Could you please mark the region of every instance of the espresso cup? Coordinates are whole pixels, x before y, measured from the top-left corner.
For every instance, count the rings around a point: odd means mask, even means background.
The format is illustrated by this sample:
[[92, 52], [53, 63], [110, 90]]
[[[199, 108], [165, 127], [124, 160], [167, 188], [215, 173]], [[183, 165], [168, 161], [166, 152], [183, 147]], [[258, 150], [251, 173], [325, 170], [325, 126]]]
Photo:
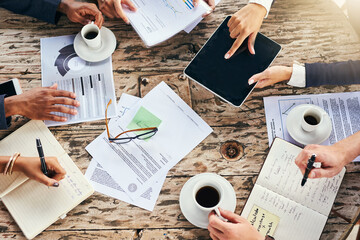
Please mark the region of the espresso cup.
[[302, 129], [307, 132], [311, 132], [315, 130], [321, 123], [325, 114], [323, 113], [318, 109], [313, 107], [310, 107], [304, 111], [302, 115], [302, 119], [301, 124]]
[[81, 34], [82, 38], [84, 41], [90, 48], [97, 49], [101, 47], [101, 35], [100, 30], [98, 26], [92, 22], [82, 27]]
[[218, 209], [221, 204], [223, 200], [224, 195], [224, 191], [223, 188], [220, 183], [215, 180], [209, 179], [205, 179], [195, 184], [193, 191], [193, 199], [197, 208], [204, 212], [208, 214], [213, 210], [220, 214]]

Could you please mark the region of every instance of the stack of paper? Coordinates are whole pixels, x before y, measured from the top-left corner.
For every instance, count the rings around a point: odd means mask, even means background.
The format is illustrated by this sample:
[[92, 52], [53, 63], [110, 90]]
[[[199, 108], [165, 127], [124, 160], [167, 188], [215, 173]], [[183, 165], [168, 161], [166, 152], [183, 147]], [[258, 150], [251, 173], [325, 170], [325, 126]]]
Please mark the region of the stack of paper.
[[[199, 5], [195, 8], [193, 4], [193, 0], [132, 0], [138, 11], [133, 12], [129, 10], [125, 10], [131, 24], [142, 39], [146, 46], [150, 47], [160, 43], [168, 39], [183, 30], [189, 33], [202, 19], [203, 15], [211, 11], [211, 8], [202, 0], [199, 1]], [[217, 4], [220, 0], [216, 0]]]
[[118, 105], [119, 113], [117, 118], [111, 120], [109, 124], [110, 135], [114, 136], [129, 129], [148, 127], [158, 127], [158, 133], [148, 140], [133, 140], [129, 143], [121, 144], [109, 142], [106, 131], [88, 145], [85, 149], [94, 157], [85, 175], [93, 184], [95, 190], [148, 210], [152, 211], [166, 177], [167, 172], [212, 132], [212, 130], [184, 101], [163, 82], [141, 99], [123, 94]]

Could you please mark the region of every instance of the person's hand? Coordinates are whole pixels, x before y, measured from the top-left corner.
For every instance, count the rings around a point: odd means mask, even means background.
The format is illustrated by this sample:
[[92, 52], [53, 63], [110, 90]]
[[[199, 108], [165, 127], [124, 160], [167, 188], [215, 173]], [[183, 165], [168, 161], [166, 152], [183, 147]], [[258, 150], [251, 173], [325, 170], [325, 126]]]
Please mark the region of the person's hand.
[[236, 39], [229, 51], [225, 55], [225, 59], [229, 59], [236, 51], [240, 47], [244, 40], [248, 37], [248, 48], [251, 54], [255, 54], [254, 44], [257, 34], [258, 33], [264, 18], [267, 12], [265, 8], [258, 4], [250, 3], [241, 9], [232, 16], [227, 24], [229, 28], [230, 36], [231, 38]]
[[66, 172], [61, 166], [58, 161], [56, 157], [45, 157], [45, 160], [49, 174], [48, 173], [48, 177], [42, 173], [41, 168], [41, 162], [39, 157], [25, 157], [20, 156], [17, 159], [13, 168], [14, 171], [19, 171], [24, 173], [28, 177], [39, 182], [48, 186], [59, 187], [59, 181], [65, 177]]
[[62, 12], [62, 13], [66, 14], [70, 21], [80, 23], [84, 25], [89, 24], [92, 20], [100, 29], [104, 21], [102, 14], [95, 4], [91, 3], [83, 2], [79, 2], [72, 0], [61, 0], [61, 3], [59, 4], [58, 11]]
[[132, 0], [98, 0], [99, 8], [103, 14], [112, 19], [115, 18], [122, 18], [125, 23], [129, 24], [130, 22], [125, 13], [123, 9], [123, 8], [122, 4], [132, 11], [136, 11], [136, 7], [135, 6], [131, 1]]
[[75, 93], [67, 91], [61, 90], [57, 90], [57, 84], [52, 85], [54, 86], [48, 87], [43, 87], [35, 88], [25, 92], [22, 94], [8, 97], [4, 99], [5, 113], [6, 117], [18, 114], [27, 117], [31, 119], [44, 120], [60, 121], [62, 122], [67, 121], [67, 117], [63, 117], [50, 113], [53, 112], [58, 112], [76, 115], [77, 113], [76, 109], [68, 107], [62, 106], [65, 105], [77, 107], [81, 104], [75, 99], [76, 97]]
[[339, 142], [339, 144], [335, 144], [330, 146], [316, 145], [307, 145], [299, 154], [295, 160], [296, 164], [304, 175], [308, 160], [312, 154], [316, 154], [315, 162], [321, 162], [321, 168], [313, 168], [310, 172], [308, 178], [322, 178], [324, 177], [329, 178], [334, 176], [338, 174], [346, 164], [354, 159], [354, 157], [350, 157], [349, 154], [348, 149]]
[[254, 75], [248, 80], [248, 84], [250, 85], [257, 82], [256, 88], [261, 88], [272, 85], [278, 82], [285, 81], [290, 79], [292, 74], [292, 67], [278, 66], [275, 66], [268, 68], [264, 71], [260, 73]]
[[225, 222], [219, 219], [213, 211], [209, 215], [209, 222], [208, 229], [210, 233], [210, 237], [214, 240], [264, 240], [264, 237], [244, 218], [230, 211], [224, 210], [219, 208], [222, 217], [226, 218], [230, 222]]
[[[211, 8], [211, 12], [207, 13], [202, 16], [203, 18], [210, 14], [213, 10], [214, 12], [215, 6], [215, 0], [204, 0], [210, 7]], [[199, 3], [200, 0], [193, 0], [193, 3], [194, 7], [197, 7]]]

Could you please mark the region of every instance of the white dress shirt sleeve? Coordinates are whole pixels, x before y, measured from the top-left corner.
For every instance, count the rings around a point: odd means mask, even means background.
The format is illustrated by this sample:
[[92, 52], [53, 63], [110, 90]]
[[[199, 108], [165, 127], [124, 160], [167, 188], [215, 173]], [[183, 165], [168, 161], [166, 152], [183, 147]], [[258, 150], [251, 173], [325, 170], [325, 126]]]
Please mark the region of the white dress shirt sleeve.
[[258, 4], [264, 7], [265, 7], [265, 8], [267, 12], [265, 17], [266, 19], [268, 15], [272, 4], [273, 0], [249, 0], [248, 4], [249, 3], [253, 3]]
[[293, 69], [291, 77], [287, 84], [292, 86], [299, 87], [305, 87], [306, 85], [306, 72], [305, 67], [297, 63], [294, 63], [293, 65]]

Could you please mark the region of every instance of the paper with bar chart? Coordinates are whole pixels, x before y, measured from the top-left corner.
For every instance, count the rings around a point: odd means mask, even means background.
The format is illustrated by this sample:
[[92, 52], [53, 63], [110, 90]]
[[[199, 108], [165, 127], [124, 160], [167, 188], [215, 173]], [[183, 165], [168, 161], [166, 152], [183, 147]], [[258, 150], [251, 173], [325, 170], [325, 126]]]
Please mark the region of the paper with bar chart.
[[110, 99], [114, 103], [110, 105], [108, 111], [108, 118], [116, 116], [116, 101], [113, 77], [112, 68], [112, 61], [111, 57], [103, 61], [95, 63], [87, 62], [78, 57], [74, 50], [73, 44], [75, 35], [47, 38], [41, 38], [41, 58], [42, 86], [47, 87], [57, 83], [59, 89], [73, 92], [76, 94], [76, 98], [80, 103], [80, 107], [76, 108], [78, 114], [74, 115], [58, 113], [55, 115], [64, 116], [69, 120], [65, 122], [44, 121], [47, 126], [54, 126], [103, 119], [105, 115], [106, 106]]
[[168, 39], [179, 32], [198, 19], [205, 13], [211, 10], [209, 6], [205, 2], [201, 0], [198, 7], [194, 8], [193, 0], [133, 0], [133, 2], [137, 8], [137, 12], [132, 12], [126, 9], [126, 13], [132, 25], [144, 42], [146, 46], [152, 46]]

